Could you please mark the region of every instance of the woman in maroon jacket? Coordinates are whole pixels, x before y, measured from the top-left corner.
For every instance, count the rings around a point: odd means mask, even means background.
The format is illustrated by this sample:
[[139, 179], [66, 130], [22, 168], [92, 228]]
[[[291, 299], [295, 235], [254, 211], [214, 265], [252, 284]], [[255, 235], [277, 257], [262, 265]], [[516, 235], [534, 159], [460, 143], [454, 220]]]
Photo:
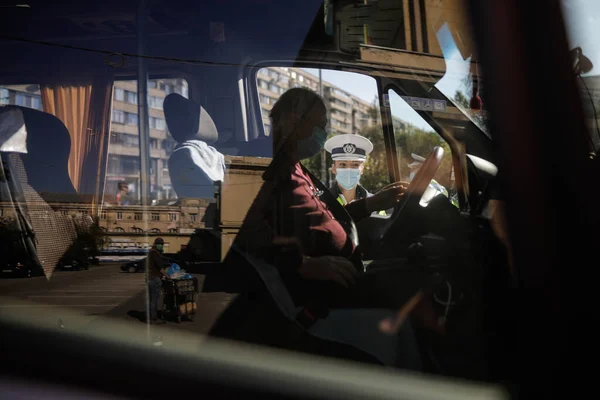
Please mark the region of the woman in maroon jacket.
[[[380, 278], [373, 274], [365, 274], [354, 222], [366, 217], [376, 210], [392, 208], [401, 197], [405, 189], [401, 184], [391, 185], [373, 196], [342, 206], [325, 187], [299, 161], [317, 155], [326, 140], [327, 111], [323, 100], [315, 93], [307, 89], [295, 88], [284, 93], [272, 109], [274, 159], [264, 175], [264, 183], [248, 212], [241, 228], [224, 262], [228, 281], [237, 281], [238, 285], [230, 291], [245, 293], [245, 307], [233, 306], [229, 312], [238, 332], [253, 332], [254, 338], [248, 340], [288, 347], [291, 334], [299, 337], [293, 326], [278, 323], [271, 313], [276, 307], [292, 320], [290, 308], [281, 305], [287, 301], [280, 293], [289, 293], [295, 306], [304, 310], [296, 317], [306, 328], [320, 316], [326, 316], [329, 308], [400, 308], [417, 289], [414, 279], [406, 291], [401, 286], [410, 282], [397, 282], [386, 277]], [[266, 322], [267, 329], [258, 325], [257, 321]], [[270, 309], [263, 307], [256, 306], [270, 304]]]

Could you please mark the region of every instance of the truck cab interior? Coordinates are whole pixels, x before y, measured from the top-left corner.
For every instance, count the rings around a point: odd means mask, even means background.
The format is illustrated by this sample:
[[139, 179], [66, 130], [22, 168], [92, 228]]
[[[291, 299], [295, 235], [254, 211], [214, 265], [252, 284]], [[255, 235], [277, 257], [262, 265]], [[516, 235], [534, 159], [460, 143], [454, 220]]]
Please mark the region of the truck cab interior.
[[[0, 151], [2, 155], [1, 207], [15, 210], [17, 228], [3, 228], [3, 240], [22, 243], [50, 282], [57, 263], [80, 233], [81, 224], [70, 225], [56, 204], [87, 204], [96, 224], [125, 177], [135, 182], [131, 203], [151, 215], [153, 208], [212, 191], [201, 232], [189, 222], [187, 255], [210, 244], [210, 263], [205, 264], [203, 295], [218, 292], [234, 293], [205, 334], [171, 333], [179, 345], [166, 348], [153, 346], [150, 324], [138, 328], [106, 317], [95, 331], [65, 332], [17, 312], [18, 306], [0, 307], [3, 391], [31, 395], [43, 384], [47, 393], [152, 398], [194, 391], [216, 398], [533, 398], [551, 394], [568, 348], [578, 346], [566, 332], [568, 306], [586, 300], [565, 294], [573, 278], [559, 272], [591, 255], [598, 224], [594, 208], [596, 158], [589, 156], [589, 136], [575, 78], [569, 71], [568, 47], [559, 0], [537, 7], [511, 0], [501, 5], [485, 1], [353, 0], [253, 1], [129, 0], [78, 3], [32, 0], [26, 4], [0, 5], [0, 94]], [[374, 215], [357, 225], [367, 271], [385, 281], [387, 270], [406, 271], [398, 284], [414, 288], [405, 301], [410, 304], [425, 278], [434, 328], [415, 328], [409, 346], [419, 355], [418, 367], [383, 361], [390, 347], [375, 349], [367, 343], [385, 339], [375, 322], [363, 348], [301, 326], [281, 334], [275, 323], [296, 319], [296, 310], [274, 267], [257, 263], [255, 274], [267, 290], [260, 296], [242, 291], [244, 277], [222, 267], [262, 182], [262, 175], [274, 157], [269, 112], [281, 94], [294, 87], [310, 88], [328, 101], [328, 134], [360, 133], [375, 144], [363, 182], [373, 193], [393, 182], [412, 180], [408, 194], [385, 219]], [[215, 158], [205, 164], [170, 157], [188, 141], [205, 142]], [[332, 158], [323, 151], [303, 164], [328, 187], [334, 182], [329, 168]], [[422, 194], [433, 179], [448, 191], [425, 201]], [[412, 152], [427, 159], [413, 178], [408, 178]], [[182, 99], [171, 113], [163, 109], [164, 97], [174, 92]], [[221, 154], [226, 168], [222, 182], [210, 174]], [[384, 315], [410, 321], [402, 305]], [[339, 329], [355, 330], [362, 320], [339, 321]], [[148, 227], [139, 234], [151, 242], [161, 231]], [[541, 21], [533, 31], [527, 27], [533, 17]], [[535, 46], [551, 38], [555, 46]], [[183, 235], [180, 225], [167, 234]]]

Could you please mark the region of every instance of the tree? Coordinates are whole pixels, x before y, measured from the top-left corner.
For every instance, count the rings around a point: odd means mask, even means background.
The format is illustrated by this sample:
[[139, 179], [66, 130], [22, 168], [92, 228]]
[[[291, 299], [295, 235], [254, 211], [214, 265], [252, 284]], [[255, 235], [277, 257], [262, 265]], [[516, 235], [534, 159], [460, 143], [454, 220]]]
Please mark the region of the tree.
[[372, 152], [368, 157], [365, 163], [363, 174], [361, 178], [361, 183], [365, 188], [371, 192], [376, 192], [384, 186], [389, 183], [389, 174], [383, 134], [383, 131], [380, 125], [365, 127], [358, 133], [370, 140], [373, 144], [374, 148]]
[[454, 96], [454, 100], [461, 105], [466, 109], [469, 109], [470, 105], [469, 106], [469, 101], [467, 98], [461, 91], [457, 90]]
[[399, 164], [402, 179], [408, 179], [410, 172], [409, 163], [413, 162], [412, 153], [426, 158], [436, 146], [442, 147], [444, 151], [444, 156], [441, 164], [435, 176], [435, 180], [447, 187], [451, 187], [451, 182], [450, 178], [452, 167], [451, 151], [448, 144], [435, 132], [422, 130], [410, 124], [406, 124], [406, 128], [402, 131], [396, 132], [396, 146], [399, 153]]
[[369, 117], [374, 121], [378, 121], [380, 116], [380, 113], [377, 101], [377, 97], [374, 98], [374, 99], [371, 107], [369, 107], [368, 112]]

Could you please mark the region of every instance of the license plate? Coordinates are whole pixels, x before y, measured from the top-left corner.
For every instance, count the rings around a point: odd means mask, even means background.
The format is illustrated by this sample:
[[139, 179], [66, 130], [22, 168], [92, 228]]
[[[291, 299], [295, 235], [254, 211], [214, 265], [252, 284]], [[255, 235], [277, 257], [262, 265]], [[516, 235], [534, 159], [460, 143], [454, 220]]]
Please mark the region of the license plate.
[[2, 270], [2, 272], [4, 272], [9, 273], [14, 271], [11, 270]]

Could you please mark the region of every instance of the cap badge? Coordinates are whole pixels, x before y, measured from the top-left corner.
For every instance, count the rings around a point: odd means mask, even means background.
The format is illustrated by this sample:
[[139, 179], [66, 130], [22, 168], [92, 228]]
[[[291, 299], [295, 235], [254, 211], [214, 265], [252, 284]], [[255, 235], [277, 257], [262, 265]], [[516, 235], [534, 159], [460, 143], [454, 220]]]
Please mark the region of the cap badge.
[[348, 154], [354, 154], [356, 151], [356, 147], [355, 145], [351, 143], [348, 143], [343, 146], [343, 151]]

